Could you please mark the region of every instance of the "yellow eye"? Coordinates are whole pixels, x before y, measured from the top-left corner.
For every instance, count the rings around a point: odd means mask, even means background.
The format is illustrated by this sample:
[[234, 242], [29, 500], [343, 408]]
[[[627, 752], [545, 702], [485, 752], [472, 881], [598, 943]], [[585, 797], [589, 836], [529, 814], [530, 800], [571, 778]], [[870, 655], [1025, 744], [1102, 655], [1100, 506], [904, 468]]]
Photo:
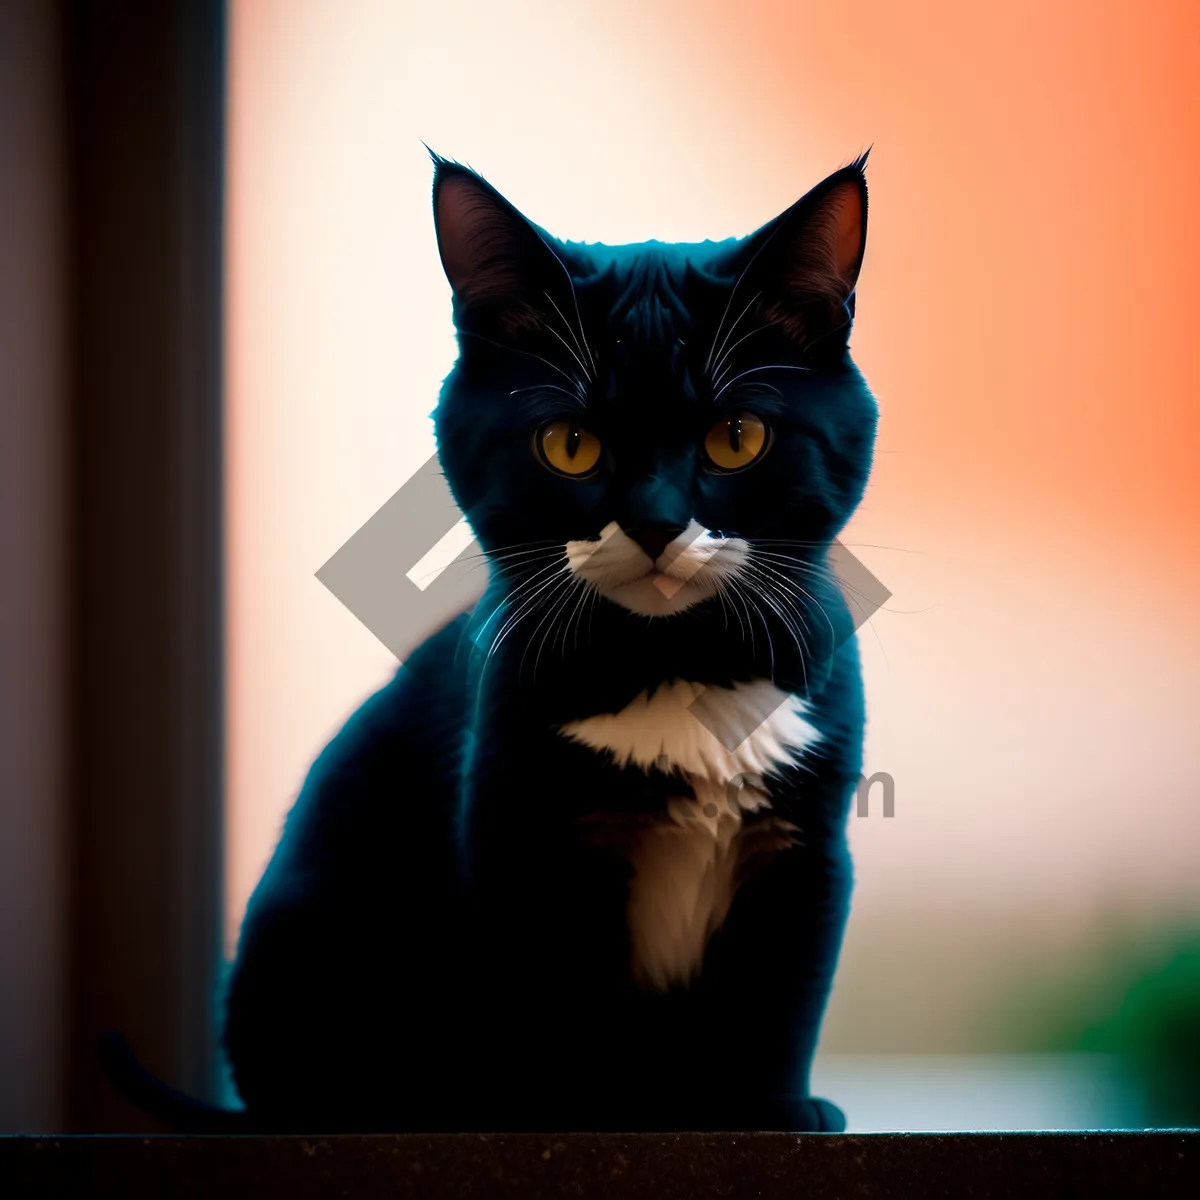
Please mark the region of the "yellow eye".
[[721, 419], [709, 430], [704, 443], [706, 453], [712, 464], [723, 470], [735, 470], [748, 466], [760, 457], [767, 443], [767, 428], [763, 421], [752, 414], [741, 412]]
[[601, 452], [601, 444], [598, 438], [588, 430], [571, 421], [557, 420], [543, 426], [535, 436], [535, 444], [543, 462], [553, 470], [571, 476], [581, 476], [590, 472], [598, 463]]

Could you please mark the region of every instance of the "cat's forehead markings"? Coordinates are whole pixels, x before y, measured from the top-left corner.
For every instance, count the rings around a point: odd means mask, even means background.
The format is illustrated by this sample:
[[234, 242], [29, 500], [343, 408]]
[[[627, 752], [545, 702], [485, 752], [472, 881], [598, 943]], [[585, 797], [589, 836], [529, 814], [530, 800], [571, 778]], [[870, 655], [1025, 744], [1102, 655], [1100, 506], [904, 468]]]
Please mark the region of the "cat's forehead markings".
[[622, 357], [642, 351], [658, 352], [674, 343], [690, 324], [690, 315], [680, 293], [680, 281], [660, 248], [637, 253], [624, 267], [614, 289], [609, 321], [616, 334]]

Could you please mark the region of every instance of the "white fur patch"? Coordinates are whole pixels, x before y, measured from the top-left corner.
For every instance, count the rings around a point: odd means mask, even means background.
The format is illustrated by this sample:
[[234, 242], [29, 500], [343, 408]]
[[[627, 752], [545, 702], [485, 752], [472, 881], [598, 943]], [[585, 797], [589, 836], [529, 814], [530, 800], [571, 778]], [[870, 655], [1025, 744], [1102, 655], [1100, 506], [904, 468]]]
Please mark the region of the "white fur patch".
[[743, 831], [742, 814], [771, 806], [762, 776], [796, 758], [819, 740], [819, 733], [806, 719], [805, 702], [764, 680], [723, 688], [678, 681], [637, 698], [617, 714], [601, 714], [559, 727], [562, 734], [596, 750], [610, 752], [619, 765], [674, 772], [687, 782], [695, 796], [671, 798], [664, 818], [637, 832], [627, 853], [633, 869], [628, 906], [634, 975], [643, 983], [660, 990], [690, 981], [699, 969], [709, 936], [724, 922], [734, 895]]
[[655, 560], [614, 521], [604, 528], [597, 540], [568, 541], [565, 548], [570, 572], [628, 610], [647, 616], [667, 616], [679, 613], [716, 594], [729, 579], [736, 578], [748, 558], [749, 546], [742, 538], [717, 536], [693, 519]]
[[693, 780], [723, 784], [745, 773], [763, 775], [813, 744], [820, 734], [805, 718], [806, 703], [765, 680], [737, 684], [730, 688], [708, 686], [679, 680], [639, 696], [618, 713], [597, 715], [561, 726], [562, 733], [597, 750], [610, 750], [619, 766], [634, 765], [647, 769], [656, 766], [664, 755], [670, 769], [680, 771]]

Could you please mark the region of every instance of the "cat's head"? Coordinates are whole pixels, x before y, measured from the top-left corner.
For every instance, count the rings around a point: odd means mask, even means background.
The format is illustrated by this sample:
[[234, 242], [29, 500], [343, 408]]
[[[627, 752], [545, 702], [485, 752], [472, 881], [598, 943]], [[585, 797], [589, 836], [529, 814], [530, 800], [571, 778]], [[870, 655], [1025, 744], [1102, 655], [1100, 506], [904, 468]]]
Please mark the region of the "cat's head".
[[813, 567], [861, 499], [870, 467], [878, 410], [847, 350], [868, 220], [864, 157], [831, 175], [781, 215], [746, 238], [689, 245], [653, 242], [619, 247], [561, 242], [532, 223], [473, 171], [435, 156], [434, 206], [439, 252], [451, 286], [460, 353], [435, 413], [440, 458], [453, 494], [498, 570], [518, 577], [579, 582], [631, 613], [666, 617], [694, 610], [720, 593], [777, 591]]

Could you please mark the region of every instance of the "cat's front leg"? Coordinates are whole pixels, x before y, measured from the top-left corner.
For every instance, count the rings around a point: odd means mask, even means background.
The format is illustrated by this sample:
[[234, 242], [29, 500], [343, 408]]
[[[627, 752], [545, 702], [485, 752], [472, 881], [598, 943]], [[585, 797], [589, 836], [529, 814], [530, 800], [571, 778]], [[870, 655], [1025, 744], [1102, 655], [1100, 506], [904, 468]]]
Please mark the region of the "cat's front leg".
[[772, 856], [741, 888], [722, 927], [710, 941], [697, 998], [713, 1031], [724, 1029], [731, 1048], [714, 1076], [713, 1086], [726, 1098], [720, 1105], [731, 1128], [806, 1131], [841, 1131], [846, 1123], [837, 1105], [809, 1095], [809, 1074], [849, 911], [852, 871], [841, 813], [853, 784], [832, 780], [815, 789], [809, 787], [803, 807], [813, 818], [797, 831], [797, 844]]

